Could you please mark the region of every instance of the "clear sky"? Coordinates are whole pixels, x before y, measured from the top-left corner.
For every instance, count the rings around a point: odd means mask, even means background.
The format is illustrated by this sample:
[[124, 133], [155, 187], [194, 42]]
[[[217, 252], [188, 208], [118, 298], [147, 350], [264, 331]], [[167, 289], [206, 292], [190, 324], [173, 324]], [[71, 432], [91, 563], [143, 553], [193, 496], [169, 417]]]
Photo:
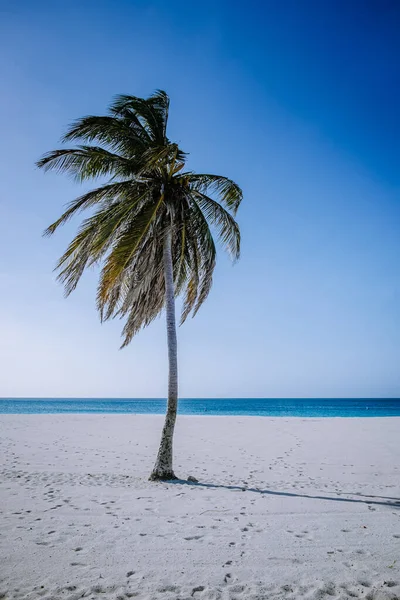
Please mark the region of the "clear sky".
[[63, 205], [83, 191], [64, 176], [39, 172], [33, 165], [42, 153], [56, 147], [68, 123], [81, 115], [102, 113], [117, 92], [145, 96], [157, 88], [165, 89], [171, 97], [169, 136], [190, 153], [189, 167], [200, 172], [214, 172], [234, 178], [243, 188], [244, 200], [238, 215], [243, 240], [241, 261], [233, 268], [221, 254], [211, 295], [197, 317], [179, 329], [180, 394], [185, 397], [310, 396], [400, 396], [400, 68], [400, 3], [396, 0], [185, 1], [85, 0], [0, 0], [0, 133], [1, 214], [0, 257], [0, 396], [165, 396], [167, 375], [165, 328], [162, 317], [144, 331], [124, 351], [119, 351], [121, 322], [100, 325], [95, 309], [96, 272], [87, 274], [78, 290], [67, 301], [51, 270], [77, 225], [75, 220], [52, 239], [41, 239], [41, 231], [60, 214]]

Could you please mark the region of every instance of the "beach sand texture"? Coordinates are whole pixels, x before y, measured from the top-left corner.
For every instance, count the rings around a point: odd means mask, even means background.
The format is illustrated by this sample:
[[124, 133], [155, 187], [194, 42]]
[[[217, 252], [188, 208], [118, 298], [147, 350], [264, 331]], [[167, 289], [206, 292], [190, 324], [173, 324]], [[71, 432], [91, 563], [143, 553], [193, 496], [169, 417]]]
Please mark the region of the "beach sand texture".
[[0, 480], [0, 599], [104, 599], [193, 600], [322, 599], [364, 598], [371, 600], [400, 598], [400, 418], [340, 419], [187, 416], [178, 418], [175, 450], [177, 475], [197, 477], [199, 483], [151, 483], [147, 480], [156, 454], [163, 418], [155, 415], [1, 415], [0, 424], [2, 466]]

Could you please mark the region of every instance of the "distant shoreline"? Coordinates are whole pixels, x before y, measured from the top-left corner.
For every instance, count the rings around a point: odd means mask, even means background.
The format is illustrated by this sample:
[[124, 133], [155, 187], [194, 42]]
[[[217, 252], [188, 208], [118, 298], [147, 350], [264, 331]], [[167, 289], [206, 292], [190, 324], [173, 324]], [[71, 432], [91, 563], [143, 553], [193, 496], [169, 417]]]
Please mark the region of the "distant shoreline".
[[[247, 416], [311, 418], [348, 417], [400, 417], [400, 398], [394, 398], [207, 398], [183, 398], [179, 400], [180, 415], [217, 416]], [[147, 414], [160, 415], [165, 413], [166, 400], [161, 398], [52, 398], [2, 398], [0, 402], [0, 414], [132, 414], [143, 415]]]

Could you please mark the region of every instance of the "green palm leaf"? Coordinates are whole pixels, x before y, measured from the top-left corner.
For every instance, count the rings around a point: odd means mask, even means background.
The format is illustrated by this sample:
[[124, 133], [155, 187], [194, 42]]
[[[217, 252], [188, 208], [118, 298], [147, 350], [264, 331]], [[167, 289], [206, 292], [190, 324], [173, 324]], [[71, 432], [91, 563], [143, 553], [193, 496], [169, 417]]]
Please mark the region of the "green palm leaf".
[[172, 232], [171, 245], [175, 294], [183, 294], [182, 323], [192, 311], [194, 315], [209, 294], [216, 261], [216, 251], [213, 232], [234, 261], [240, 255], [240, 232], [234, 217], [242, 199], [242, 193], [238, 185], [230, 179], [219, 175], [183, 172], [186, 156], [179, 146], [169, 141], [166, 132], [169, 109], [169, 97], [164, 91], [158, 91], [146, 99], [125, 95], [116, 96], [107, 116], [89, 116], [75, 121], [64, 136], [63, 141], [81, 140], [87, 143], [73, 148], [63, 148], [47, 153], [37, 163], [40, 168], [69, 174], [79, 181], [109, 176], [111, 181], [71, 201], [61, 216], [44, 232], [49, 236], [76, 214], [87, 209], [96, 208], [95, 214], [86, 219], [56, 266], [59, 280], [64, 284], [67, 296], [75, 288], [86, 268], [102, 262], [102, 267], [97, 296], [97, 306], [103, 320], [117, 316], [126, 319], [123, 333], [125, 346], [139, 329], [152, 321], [163, 308], [165, 289], [163, 278], [163, 239], [169, 226]]
[[209, 196], [214, 194], [217, 198], [218, 202], [222, 203], [229, 210], [235, 215], [241, 203], [243, 195], [239, 186], [230, 179], [217, 175], [205, 174], [183, 173], [181, 176], [193, 190]]

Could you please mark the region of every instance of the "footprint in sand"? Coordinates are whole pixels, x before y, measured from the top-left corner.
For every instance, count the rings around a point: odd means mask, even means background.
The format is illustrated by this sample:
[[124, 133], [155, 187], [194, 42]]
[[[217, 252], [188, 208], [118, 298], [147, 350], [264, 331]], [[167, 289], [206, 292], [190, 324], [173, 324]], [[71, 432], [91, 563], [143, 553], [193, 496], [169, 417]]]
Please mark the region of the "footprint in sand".
[[[287, 530], [288, 533], [294, 534], [294, 536], [294, 537], [299, 538], [303, 538], [309, 534], [309, 532], [308, 530], [304, 530], [299, 533], [295, 534], [294, 533], [293, 530]], [[313, 538], [309, 537], [307, 539], [311, 540]]]
[[384, 585], [385, 585], [390, 588], [395, 586], [398, 585], [398, 582], [390, 580], [385, 582], [384, 581]]

